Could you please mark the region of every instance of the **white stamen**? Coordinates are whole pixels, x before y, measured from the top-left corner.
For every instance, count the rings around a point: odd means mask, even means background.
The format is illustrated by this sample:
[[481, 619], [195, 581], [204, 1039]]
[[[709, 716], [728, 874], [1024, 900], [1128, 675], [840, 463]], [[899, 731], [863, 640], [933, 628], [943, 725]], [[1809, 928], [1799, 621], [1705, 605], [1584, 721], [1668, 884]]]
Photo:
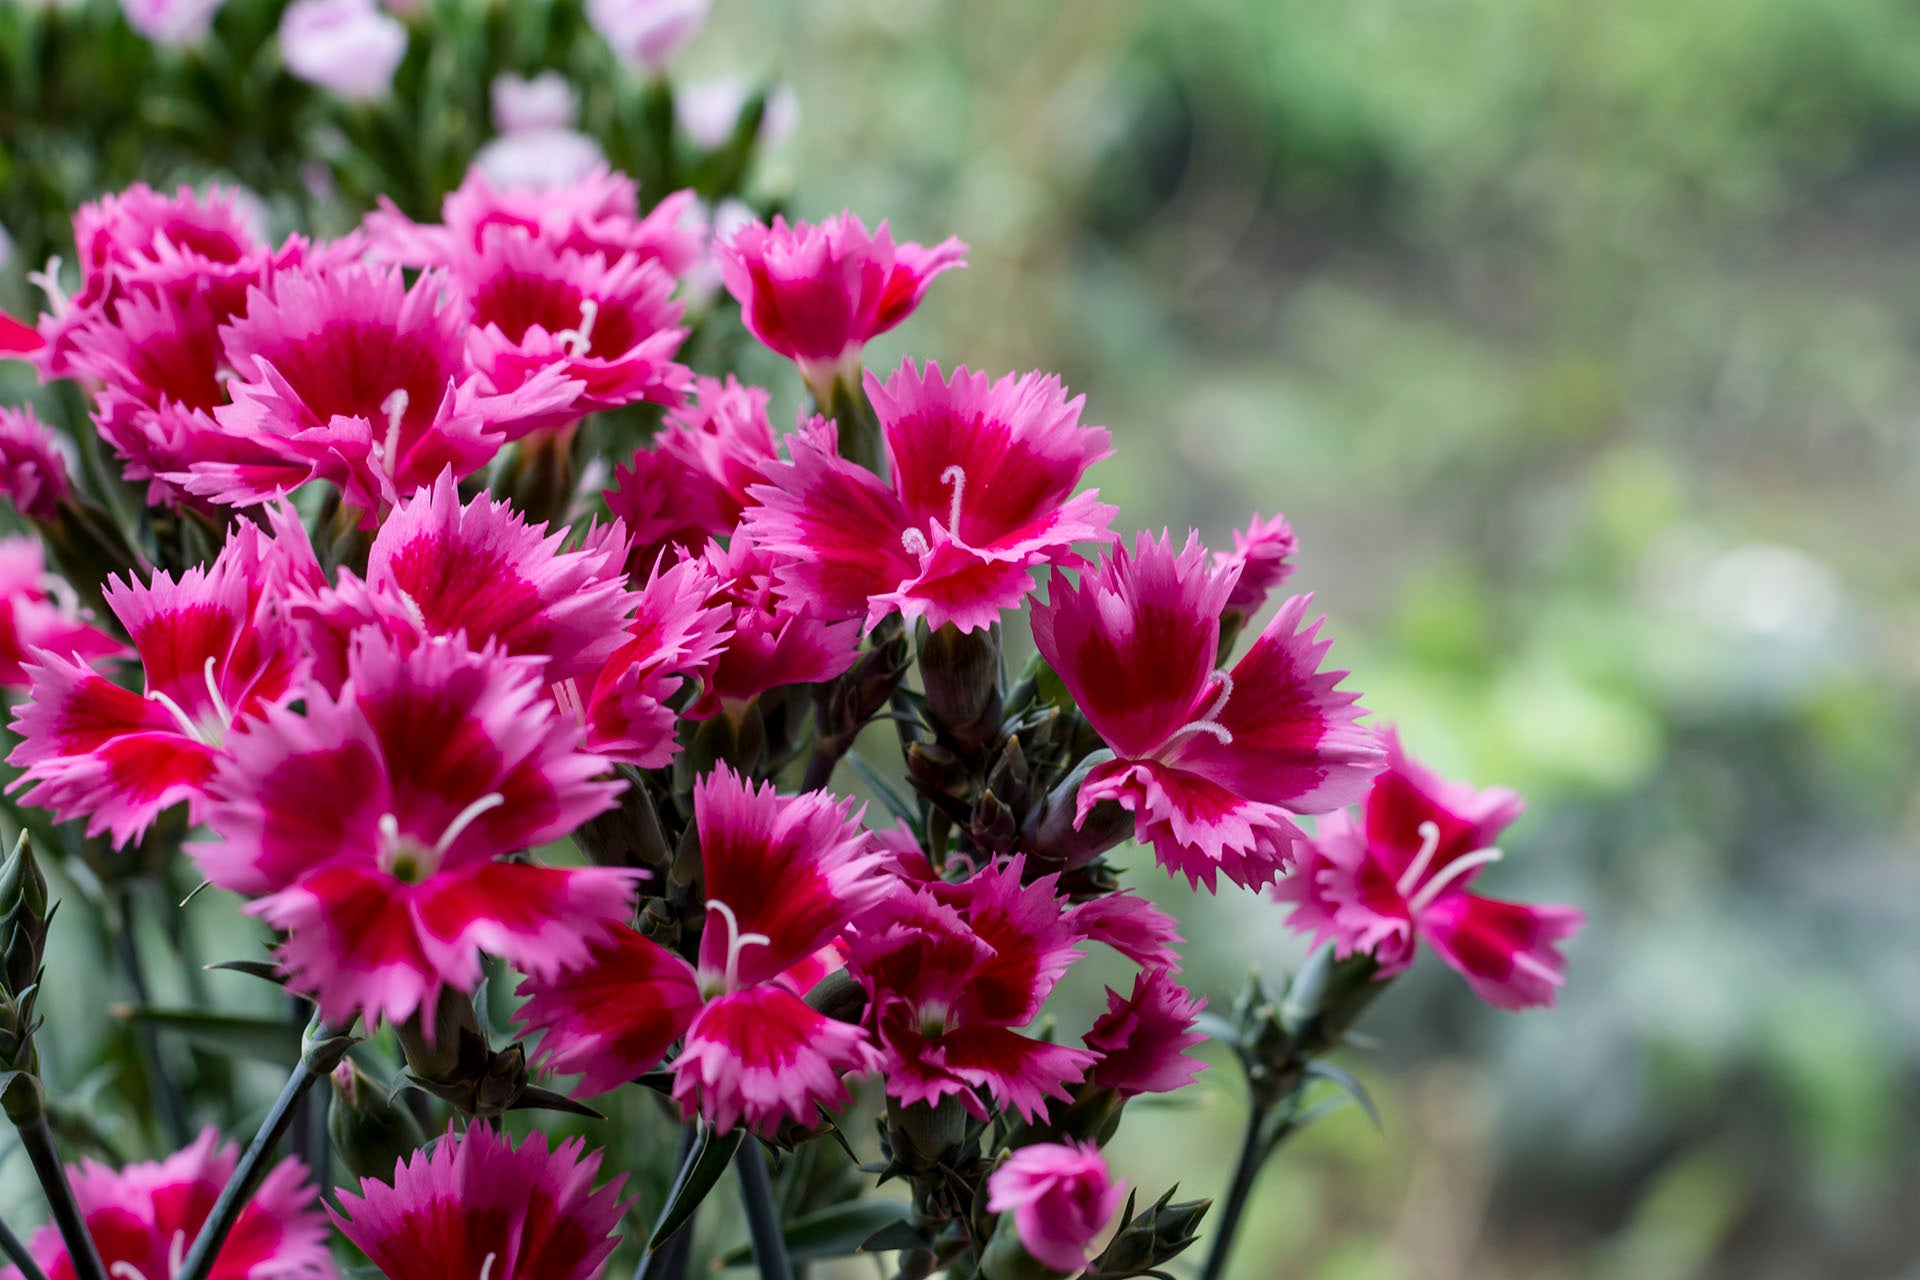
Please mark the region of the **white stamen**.
[[205, 746], [214, 746], [219, 745], [210, 739], [207, 733], [186, 712], [177, 701], [163, 691], [153, 690], [146, 695], [148, 699], [164, 707], [174, 718], [184, 734], [193, 740]]
[[927, 554], [930, 549], [930, 545], [925, 535], [918, 529], [910, 528], [902, 532], [900, 540], [903, 547], [910, 555], [921, 556]]
[[582, 728], [586, 727], [584, 708], [576, 679], [570, 677], [564, 681], [553, 683], [550, 687], [557, 707], [563, 714], [572, 716]]
[[444, 856], [451, 845], [473, 822], [489, 811], [504, 804], [506, 797], [496, 792], [480, 797], [464, 808], [450, 823], [432, 850], [436, 856]]
[[177, 1277], [183, 1267], [188, 1245], [187, 1235], [183, 1229], [175, 1232], [169, 1247], [167, 1263], [170, 1277]]
[[1224, 671], [1216, 671], [1211, 678], [1218, 686], [1218, 694], [1208, 710], [1200, 717], [1204, 720], [1216, 721], [1233, 694], [1235, 686], [1231, 675]]
[[497, 1253], [489, 1251], [484, 1260], [477, 1280], [490, 1280], [492, 1269], [497, 1258]]
[[950, 536], [958, 538], [958, 528], [961, 514], [962, 500], [966, 482], [966, 473], [962, 467], [956, 464], [949, 466], [942, 471], [940, 477], [941, 484], [952, 485], [952, 493], [948, 531]]
[[387, 849], [391, 849], [398, 844], [401, 839], [397, 816], [391, 813], [384, 813], [377, 821], [377, 828], [382, 838], [383, 844]]
[[26, 282], [41, 289], [48, 301], [48, 311], [57, 318], [64, 316], [70, 306], [70, 301], [58, 279], [62, 263], [61, 257], [56, 255], [49, 258], [46, 268], [42, 271], [30, 272], [25, 275]]
[[1404, 900], [1412, 894], [1427, 870], [1437, 850], [1440, 838], [1439, 826], [1430, 820], [1418, 824], [1417, 831], [1421, 838], [1421, 844], [1416, 855], [1396, 884], [1396, 890]]
[[134, 1264], [124, 1261], [116, 1261], [108, 1267], [108, 1276], [113, 1280], [149, 1280]]
[[1184, 724], [1168, 741], [1193, 733], [1202, 733], [1212, 735], [1224, 745], [1231, 745], [1234, 740], [1233, 734], [1226, 727], [1208, 719], [1201, 719]]
[[578, 358], [586, 356], [591, 348], [591, 336], [599, 308], [597, 300], [583, 297], [580, 304], [581, 322], [577, 329], [564, 330], [555, 335], [556, 341], [569, 355]]
[[206, 660], [203, 670], [207, 687], [213, 707], [224, 724], [230, 727], [235, 716], [221, 692], [215, 674], [216, 659], [210, 655]]
[[753, 945], [771, 945], [770, 937], [761, 933], [742, 932], [736, 914], [725, 902], [710, 899], [706, 907], [711, 911], [718, 910], [727, 923], [729, 933], [724, 975], [724, 981], [729, 991], [736, 986], [739, 957], [746, 947]]
[[1234, 684], [1231, 676], [1223, 671], [1215, 671], [1210, 678], [1218, 685], [1218, 692], [1207, 710], [1198, 718], [1183, 725], [1169, 737], [1163, 751], [1182, 738], [1193, 733], [1202, 733], [1212, 735], [1223, 744], [1229, 745], [1234, 741], [1233, 734], [1224, 726], [1217, 722], [1217, 718], [1228, 703], [1234, 691]]
[[388, 429], [383, 443], [378, 449], [390, 468], [396, 466], [402, 422], [410, 401], [409, 393], [403, 388], [394, 390], [380, 405], [381, 410], [388, 415]]
[[1488, 847], [1462, 856], [1452, 861], [1429, 882], [1420, 891], [1407, 905], [1410, 913], [1416, 916], [1425, 910], [1446, 888], [1477, 868], [1500, 861], [1504, 855], [1497, 847]]

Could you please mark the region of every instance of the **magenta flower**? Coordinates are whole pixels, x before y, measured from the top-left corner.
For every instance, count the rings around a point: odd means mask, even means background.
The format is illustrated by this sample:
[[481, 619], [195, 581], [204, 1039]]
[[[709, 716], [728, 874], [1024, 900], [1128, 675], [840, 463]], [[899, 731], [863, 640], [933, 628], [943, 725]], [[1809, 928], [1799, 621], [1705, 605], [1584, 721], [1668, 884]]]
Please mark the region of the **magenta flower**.
[[1214, 890], [1219, 874], [1244, 887], [1260, 888], [1279, 874], [1299, 833], [1291, 814], [1325, 812], [1356, 800], [1382, 761], [1374, 736], [1359, 726], [1357, 695], [1337, 689], [1345, 673], [1319, 670], [1330, 643], [1317, 637], [1318, 623], [1300, 630], [1309, 597], [1291, 598], [1230, 673], [1214, 670], [1221, 612], [1237, 581], [1232, 567], [1216, 569], [1194, 535], [1177, 555], [1168, 539], [1141, 534], [1131, 552], [1120, 546], [1074, 585], [1056, 570], [1047, 602], [1033, 607], [1035, 643], [1116, 758], [1093, 767], [1078, 793], [1078, 820], [1102, 800], [1113, 800], [1135, 814], [1137, 836], [1167, 869]]
[[991, 625], [1032, 591], [1032, 567], [1072, 559], [1072, 544], [1103, 539], [1115, 509], [1097, 501], [1097, 490], [1073, 493], [1088, 467], [1110, 453], [1107, 431], [1078, 423], [1083, 398], [1068, 399], [1059, 379], [1035, 373], [993, 381], [960, 367], [946, 380], [932, 363], [921, 373], [908, 361], [884, 386], [869, 373], [867, 388], [881, 422], [891, 462], [892, 485], [838, 455], [818, 432], [790, 437], [790, 462], [767, 465], [767, 482], [749, 490], [762, 505], [745, 513], [742, 526], [767, 550], [791, 558], [781, 571], [780, 589], [834, 616], [864, 616], [869, 628], [892, 611], [935, 628], [951, 623], [966, 632]]
[[[83, 1158], [69, 1174], [74, 1195], [104, 1265], [116, 1280], [156, 1280], [177, 1275], [182, 1259], [238, 1164], [238, 1144], [221, 1142], [210, 1126], [189, 1146], [162, 1161], [131, 1164], [117, 1170]], [[209, 1274], [209, 1280], [334, 1280], [337, 1275], [328, 1247], [329, 1230], [316, 1189], [300, 1161], [289, 1158], [272, 1167], [239, 1217]], [[76, 1273], [56, 1227], [41, 1227], [29, 1240], [29, 1251], [49, 1280], [72, 1280]], [[12, 1267], [0, 1272], [0, 1280], [19, 1280], [20, 1272]]]
[[1264, 520], [1256, 515], [1246, 531], [1235, 530], [1232, 535], [1234, 544], [1233, 552], [1214, 552], [1214, 565], [1222, 571], [1237, 567], [1239, 575], [1225, 605], [1226, 611], [1248, 617], [1258, 612], [1273, 591], [1286, 582], [1293, 572], [1292, 558], [1297, 549], [1297, 539], [1285, 518], [1279, 515]]
[[224, 503], [260, 502], [314, 478], [336, 483], [346, 502], [364, 511], [366, 524], [449, 467], [459, 477], [483, 467], [513, 431], [552, 417], [571, 403], [576, 387], [556, 368], [531, 377], [510, 397], [485, 395], [464, 364], [462, 314], [442, 301], [445, 280], [429, 271], [409, 289], [398, 270], [352, 265], [284, 272], [275, 278], [271, 297], [256, 292], [245, 315], [222, 333], [237, 375], [229, 387], [234, 401], [215, 411], [222, 430], [260, 452], [265, 461], [196, 461], [184, 475], [168, 476], [194, 493]]
[[786, 976], [791, 969], [815, 965], [817, 953], [841, 936], [849, 920], [891, 889], [878, 853], [846, 802], [821, 791], [779, 797], [770, 783], [757, 788], [722, 765], [695, 785], [694, 804], [707, 904], [696, 968], [634, 934], [598, 950], [594, 964], [554, 978], [535, 978], [524, 984], [523, 1025], [544, 1032], [540, 1053], [556, 1070], [581, 1071], [591, 1093], [632, 1079], [653, 1066], [675, 1039], [686, 1038], [674, 1065], [673, 1097], [723, 1131], [744, 1124], [767, 1133], [786, 1120], [811, 1124], [816, 1106], [836, 1106], [848, 1097], [842, 1075], [874, 1070], [879, 1058], [860, 1027], [828, 1020], [798, 996]]
[[1207, 1065], [1186, 1055], [1186, 1050], [1206, 1040], [1206, 1034], [1192, 1030], [1207, 1001], [1194, 997], [1174, 980], [1171, 970], [1156, 969], [1140, 972], [1129, 997], [1107, 988], [1108, 1008], [1082, 1040], [1100, 1058], [1089, 1074], [1093, 1083], [1129, 1097], [1144, 1093], [1174, 1092], [1192, 1083]]
[[859, 656], [860, 625], [857, 619], [832, 620], [820, 617], [805, 601], [790, 601], [775, 595], [774, 584], [780, 561], [756, 547], [746, 534], [737, 534], [726, 548], [710, 542], [702, 558], [718, 585], [706, 603], [729, 611], [731, 636], [700, 672], [701, 696], [682, 713], [690, 719], [703, 719], [719, 713], [738, 714], [763, 692], [780, 686], [830, 680], [845, 672]]
[[369, 102], [387, 96], [409, 42], [406, 28], [371, 0], [292, 0], [281, 16], [278, 37], [282, 60], [294, 76], [353, 101]]
[[835, 376], [852, 376], [865, 343], [899, 325], [916, 309], [933, 277], [965, 263], [966, 244], [953, 237], [930, 249], [909, 241], [895, 246], [885, 221], [872, 233], [848, 210], [816, 225], [798, 221], [790, 226], [776, 214], [771, 227], [753, 221], [713, 248], [724, 283], [742, 309], [745, 326], [768, 348], [796, 363], [818, 399], [823, 400]]
[[503, 395], [515, 393], [537, 374], [552, 368], [578, 385], [573, 401], [540, 426], [564, 426], [587, 414], [641, 402], [676, 405], [692, 373], [673, 359], [688, 331], [678, 326], [683, 308], [671, 300], [676, 281], [660, 264], [629, 255], [610, 262], [601, 255], [551, 249], [523, 230], [508, 228], [491, 232], [480, 255], [460, 266], [460, 281], [472, 311], [467, 355], [489, 391]]
[[0, 688], [27, 688], [32, 681], [25, 665], [42, 657], [41, 651], [70, 657], [79, 663], [95, 665], [128, 654], [125, 646], [90, 623], [83, 614], [71, 585], [46, 570], [42, 546], [32, 535], [0, 537]]
[[9, 499], [21, 515], [44, 521], [53, 517], [69, 491], [66, 457], [59, 439], [38, 417], [30, 405], [17, 409], [0, 407], [0, 493]]
[[1126, 1181], [1113, 1179], [1099, 1150], [1091, 1145], [1040, 1143], [1016, 1149], [988, 1178], [988, 1211], [1013, 1214], [1020, 1242], [1031, 1257], [1056, 1272], [1078, 1273], [1093, 1258], [1095, 1241], [1126, 1199]]
[[0, 359], [24, 357], [38, 351], [45, 345], [45, 340], [34, 328], [7, 314], [0, 312]]
[[1337, 954], [1372, 953], [1384, 979], [1412, 963], [1418, 941], [1424, 938], [1445, 963], [1465, 976], [1477, 996], [1503, 1010], [1552, 1005], [1565, 977], [1565, 959], [1558, 945], [1584, 925], [1584, 913], [1569, 906], [1531, 906], [1481, 896], [1469, 890], [1481, 869], [1502, 858], [1493, 841], [1522, 811], [1519, 797], [1501, 788], [1482, 790], [1444, 780], [1406, 754], [1396, 733], [1386, 733], [1387, 767], [1367, 794], [1360, 822], [1342, 812], [1323, 819], [1315, 837], [1300, 848], [1296, 870], [1275, 888], [1276, 897], [1293, 904], [1289, 925], [1335, 946]]
[[539, 188], [500, 188], [476, 167], [442, 203], [442, 224], [416, 224], [387, 202], [365, 221], [371, 255], [412, 267], [437, 267], [456, 270], [485, 252], [490, 232], [497, 228], [521, 228], [553, 251], [603, 255], [609, 263], [629, 255], [657, 263], [677, 278], [700, 260], [703, 246], [699, 229], [689, 221], [696, 200], [692, 190], [667, 194], [642, 218], [635, 181], [602, 165], [576, 182]]
[[760, 388], [742, 385], [730, 375], [726, 380], [695, 377], [692, 402], [668, 413], [662, 432], [615, 473], [615, 485], [603, 493], [611, 512], [626, 523], [634, 541], [631, 565], [637, 573], [650, 569], [663, 551], [680, 548], [697, 551], [712, 537], [732, 536], [745, 509], [755, 503], [747, 490], [765, 479], [765, 467], [778, 460], [775, 436], [766, 412], [769, 394]]
[[157, 570], [148, 584], [111, 578], [105, 597], [139, 652], [145, 677], [144, 694], [132, 693], [75, 658], [45, 651], [27, 666], [32, 696], [17, 707], [12, 728], [21, 737], [8, 762], [25, 767], [14, 787], [32, 784], [22, 801], [51, 810], [62, 821], [86, 817], [89, 836], [108, 831], [121, 847], [145, 832], [163, 811], [185, 802], [189, 821], [200, 821], [208, 782], [236, 727], [271, 706], [298, 698], [305, 667], [295, 634], [262, 597], [251, 570], [258, 562], [245, 539], [234, 538], [209, 569], [188, 568], [177, 581]]
[[222, 839], [189, 847], [210, 882], [254, 899], [247, 909], [288, 934], [279, 954], [294, 989], [314, 995], [325, 1019], [341, 1024], [357, 1013], [403, 1021], [449, 986], [469, 991], [479, 982], [481, 951], [499, 954], [524, 971], [549, 976], [585, 962], [593, 944], [612, 935], [631, 912], [635, 871], [603, 868], [557, 868], [498, 859], [559, 838], [611, 805], [619, 784], [600, 780], [607, 762], [577, 750], [580, 732], [545, 701], [534, 663], [439, 638], [405, 651], [391, 638], [370, 629], [355, 637], [340, 695], [309, 685], [301, 712], [278, 706], [250, 725], [210, 780], [207, 822]]
[[1078, 933], [1057, 895], [1057, 876], [1048, 875], [1022, 887], [1023, 858], [1016, 858], [955, 885], [934, 881], [901, 884], [850, 938], [851, 968], [869, 992], [869, 1015], [884, 1049], [887, 1092], [901, 1102], [934, 1104], [951, 1095], [980, 1120], [989, 1114], [975, 1091], [983, 1088], [997, 1103], [1033, 1121], [1046, 1113], [1046, 1098], [1067, 1099], [1069, 1086], [1082, 1080], [1096, 1055], [1024, 1036], [1017, 1030], [1032, 1024], [1058, 980], [1080, 955]]
[[450, 1133], [396, 1167], [392, 1184], [363, 1179], [358, 1195], [342, 1192], [332, 1217], [349, 1240], [390, 1280], [590, 1280], [619, 1243], [614, 1231], [633, 1202], [619, 1199], [625, 1174], [595, 1189], [602, 1153], [586, 1151], [583, 1139], [572, 1138], [551, 1149], [546, 1134], [533, 1132], [515, 1149], [509, 1136], [477, 1124], [457, 1134]]
[[589, 22], [622, 61], [651, 77], [658, 77], [704, 25], [712, 0], [588, 0], [586, 9]]

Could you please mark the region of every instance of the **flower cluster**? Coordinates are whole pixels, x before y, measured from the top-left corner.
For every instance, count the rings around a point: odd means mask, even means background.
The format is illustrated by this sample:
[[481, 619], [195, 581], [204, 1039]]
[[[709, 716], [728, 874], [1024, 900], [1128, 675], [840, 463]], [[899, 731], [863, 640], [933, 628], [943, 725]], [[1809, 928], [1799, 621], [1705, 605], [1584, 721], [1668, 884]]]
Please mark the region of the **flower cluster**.
[[[1273, 601], [1298, 552], [1285, 520], [1256, 518], [1223, 552], [1163, 532], [1122, 538], [1087, 474], [1113, 447], [1057, 376], [905, 362], [884, 376], [860, 368], [864, 343], [904, 322], [966, 246], [905, 244], [851, 216], [707, 231], [683, 191], [642, 206], [634, 182], [603, 169], [539, 190], [498, 187], [476, 169], [428, 224], [387, 205], [333, 243], [261, 238], [233, 194], [127, 190], [75, 216], [81, 278], [18, 345], [47, 377], [81, 382], [100, 438], [173, 530], [200, 530], [207, 549], [151, 529], [83, 604], [27, 540], [0, 543], [0, 682], [24, 690], [13, 711], [18, 798], [117, 847], [184, 856], [272, 931], [275, 975], [332, 1029], [393, 1027], [413, 1081], [477, 1121], [371, 1177], [334, 1219], [387, 1277], [586, 1278], [609, 1256], [625, 1206], [579, 1143], [507, 1142], [484, 1123], [503, 1110], [565, 1100], [533, 1076], [573, 1079], [580, 1096], [651, 1087], [703, 1132], [799, 1143], [824, 1134], [869, 1076], [886, 1098], [885, 1165], [919, 1184], [912, 1238], [949, 1262], [982, 1241], [1061, 1274], [1088, 1266], [1124, 1195], [1099, 1153], [1129, 1099], [1192, 1084], [1203, 1000], [1184, 987], [1174, 918], [1121, 884], [1113, 851], [1131, 837], [1189, 888], [1266, 890], [1291, 906], [1293, 925], [1391, 978], [1423, 940], [1497, 1006], [1551, 1004], [1577, 911], [1510, 904], [1472, 891], [1518, 801], [1442, 781], [1366, 720], [1303, 594]], [[794, 364], [815, 400], [789, 433], [772, 425], [769, 391], [682, 363], [712, 262], [751, 334]], [[0, 486], [60, 549], [93, 514], [55, 434], [28, 412], [0, 415]], [[1103, 1274], [1145, 1274], [1188, 1243], [1199, 1211], [1162, 1202], [1115, 1229]], [[167, 1206], [100, 1237], [121, 1274], [172, 1275], [197, 1221]], [[1123, 957], [1132, 975], [1096, 1018], [1056, 1026], [1048, 1004], [1063, 977], [1096, 945]], [[332, 1274], [303, 1253], [316, 1227], [270, 1178], [249, 1247], [277, 1251], [281, 1276]], [[681, 39], [701, 5], [649, 18], [595, 4], [595, 19], [641, 62]], [[514, 1047], [493, 1050], [469, 999], [492, 963], [519, 973]], [[162, 1173], [83, 1174], [84, 1202], [134, 1202]], [[885, 719], [902, 749], [891, 778], [854, 746]], [[1013, 619], [1026, 612], [1037, 653], [1012, 680]], [[874, 810], [834, 789], [858, 768]], [[175, 1160], [214, 1161], [210, 1138]]]

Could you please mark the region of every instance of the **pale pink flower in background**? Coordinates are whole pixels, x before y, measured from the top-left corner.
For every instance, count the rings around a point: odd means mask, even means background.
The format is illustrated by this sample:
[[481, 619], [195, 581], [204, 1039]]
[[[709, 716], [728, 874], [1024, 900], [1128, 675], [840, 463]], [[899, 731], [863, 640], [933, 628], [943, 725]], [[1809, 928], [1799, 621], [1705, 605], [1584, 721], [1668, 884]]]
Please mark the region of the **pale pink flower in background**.
[[1126, 1198], [1126, 1181], [1113, 1178], [1101, 1153], [1093, 1145], [1038, 1143], [1016, 1149], [988, 1178], [988, 1211], [1013, 1214], [1021, 1244], [1030, 1256], [1056, 1272], [1080, 1272], [1093, 1257], [1095, 1244]]
[[[755, 85], [746, 76], [730, 75], [675, 87], [674, 105], [676, 117], [683, 131], [695, 145], [705, 150], [715, 150], [731, 137]], [[791, 136], [798, 122], [800, 106], [797, 94], [786, 84], [768, 86], [765, 107], [757, 134], [759, 146], [773, 147]]]
[[144, 37], [159, 44], [182, 46], [196, 44], [208, 35], [214, 17], [224, 4], [224, 0], [121, 0], [122, 11], [129, 24]]
[[[238, 1164], [239, 1145], [222, 1141], [210, 1126], [190, 1145], [161, 1161], [128, 1164], [117, 1170], [87, 1158], [76, 1162], [69, 1175], [75, 1198], [108, 1273], [116, 1279], [172, 1277]], [[241, 1213], [208, 1276], [210, 1280], [333, 1280], [338, 1276], [328, 1245], [330, 1232], [317, 1191], [303, 1163], [291, 1157], [273, 1166]], [[75, 1271], [57, 1227], [48, 1225], [35, 1232], [28, 1243], [31, 1256], [50, 1280], [72, 1280]], [[19, 1280], [20, 1271], [10, 1267], [0, 1273], [0, 1280]]]
[[393, 78], [407, 52], [408, 32], [401, 23], [378, 7], [374, 0], [293, 0], [282, 14], [278, 35], [282, 59], [292, 75], [353, 101], [373, 101], [391, 92]]
[[545, 1133], [532, 1133], [515, 1149], [510, 1136], [478, 1123], [460, 1133], [450, 1133], [395, 1167], [391, 1183], [369, 1178], [361, 1181], [358, 1195], [341, 1192], [338, 1210], [328, 1209], [343, 1233], [390, 1280], [589, 1280], [619, 1243], [615, 1230], [634, 1202], [620, 1200], [624, 1174], [595, 1189], [602, 1153], [586, 1151], [584, 1141], [575, 1137], [552, 1147]]
[[493, 125], [502, 133], [570, 127], [577, 121], [579, 103], [577, 91], [562, 73], [549, 70], [531, 78], [505, 73], [496, 77], [489, 88]]
[[658, 77], [705, 25], [712, 0], [587, 0], [587, 17], [594, 28], [624, 62], [649, 77]]

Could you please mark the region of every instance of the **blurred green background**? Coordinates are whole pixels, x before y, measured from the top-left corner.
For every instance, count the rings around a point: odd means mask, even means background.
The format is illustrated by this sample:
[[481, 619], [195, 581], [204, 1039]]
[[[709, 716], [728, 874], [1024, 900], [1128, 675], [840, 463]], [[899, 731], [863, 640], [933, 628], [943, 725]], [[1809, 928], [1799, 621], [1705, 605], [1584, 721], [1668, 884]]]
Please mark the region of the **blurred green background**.
[[[803, 214], [850, 206], [922, 241], [959, 233], [973, 244], [970, 270], [941, 280], [920, 316], [871, 355], [877, 369], [906, 351], [988, 367], [1059, 370], [1120, 449], [1094, 475], [1129, 527], [1193, 526], [1219, 542], [1252, 511], [1284, 510], [1303, 539], [1297, 588], [1314, 591], [1365, 701], [1450, 772], [1521, 788], [1532, 804], [1489, 887], [1588, 908], [1561, 1008], [1514, 1018], [1479, 1006], [1454, 976], [1427, 960], [1367, 1020], [1383, 1046], [1353, 1063], [1381, 1091], [1385, 1136], [1353, 1110], [1326, 1121], [1270, 1168], [1233, 1274], [1243, 1279], [1920, 1277], [1920, 795], [1920, 484], [1920, 11], [1905, 0], [1084, 0], [822, 0], [804, 5], [724, 0], [685, 66], [774, 72], [798, 89], [800, 126], [770, 166]], [[1196, 1109], [1132, 1111], [1115, 1150], [1136, 1181], [1208, 1194], [1224, 1185], [1241, 1111], [1224, 1065]], [[1268, 903], [1174, 893], [1195, 940], [1189, 976], [1222, 1002], [1251, 961], [1276, 971], [1302, 954]]]
[[[676, 75], [769, 75], [797, 90], [799, 126], [761, 165], [759, 187], [806, 217], [849, 207], [922, 242], [958, 233], [973, 245], [970, 270], [942, 278], [913, 322], [872, 349], [882, 370], [903, 354], [1062, 374], [1120, 450], [1094, 474], [1128, 529], [1193, 526], [1218, 544], [1253, 511], [1285, 511], [1302, 536], [1298, 589], [1313, 590], [1365, 701], [1447, 772], [1523, 790], [1531, 803], [1488, 887], [1509, 896], [1575, 901], [1591, 913], [1558, 1011], [1500, 1016], [1428, 960], [1368, 1018], [1381, 1046], [1351, 1063], [1378, 1090], [1386, 1133], [1349, 1110], [1291, 1144], [1266, 1175], [1232, 1274], [1238, 1279], [1920, 1277], [1920, 696], [1920, 372], [1920, 12], [1907, 0], [1080, 0], [722, 0]], [[1242, 1113], [1225, 1066], [1179, 1103], [1134, 1109], [1113, 1152], [1142, 1188], [1212, 1195], [1224, 1184]], [[1225, 1004], [1250, 963], [1277, 972], [1303, 955], [1271, 903], [1166, 892], [1189, 924], [1192, 985]]]

